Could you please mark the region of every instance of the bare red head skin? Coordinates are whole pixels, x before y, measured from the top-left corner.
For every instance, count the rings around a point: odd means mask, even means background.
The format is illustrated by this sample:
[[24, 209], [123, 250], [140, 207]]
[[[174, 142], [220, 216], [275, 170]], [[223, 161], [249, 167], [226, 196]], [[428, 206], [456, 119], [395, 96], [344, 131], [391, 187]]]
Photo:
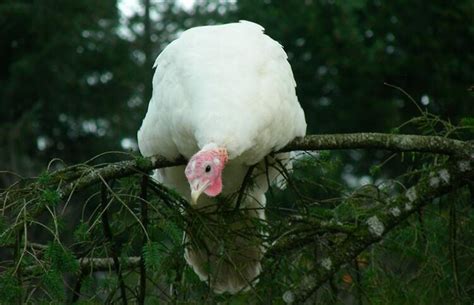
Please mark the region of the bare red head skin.
[[222, 172], [228, 159], [227, 149], [213, 145], [207, 145], [193, 156], [192, 156], [187, 165], [185, 171], [185, 175], [190, 185], [192, 203], [197, 204], [198, 197], [204, 192], [207, 196], [214, 197], [218, 195], [222, 192]]

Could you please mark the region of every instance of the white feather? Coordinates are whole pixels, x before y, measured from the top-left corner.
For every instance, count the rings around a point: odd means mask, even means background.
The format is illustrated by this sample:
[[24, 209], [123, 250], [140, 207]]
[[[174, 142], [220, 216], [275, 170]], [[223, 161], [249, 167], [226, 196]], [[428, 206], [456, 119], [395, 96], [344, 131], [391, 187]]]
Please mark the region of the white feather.
[[[295, 81], [286, 54], [280, 44], [263, 33], [263, 28], [255, 23], [242, 22], [215, 26], [196, 27], [183, 32], [181, 36], [166, 47], [155, 62], [156, 71], [153, 80], [153, 93], [148, 110], [138, 134], [139, 149], [144, 156], [161, 155], [171, 159], [181, 155], [188, 158], [210, 143], [225, 147], [229, 154], [229, 161], [223, 172], [223, 194], [235, 193], [240, 187], [249, 165], [261, 162], [256, 172], [257, 185], [246, 199], [246, 205], [264, 207], [268, 181], [262, 159], [271, 152], [283, 147], [294, 138], [305, 136], [306, 124], [303, 111], [298, 102], [295, 91]], [[214, 274], [213, 287], [216, 292], [228, 291], [234, 293], [245, 287], [261, 271], [260, 261], [264, 249], [259, 246], [251, 250], [254, 262], [250, 264], [243, 279], [224, 266], [219, 266], [224, 271]], [[184, 175], [184, 166], [159, 170], [159, 180], [189, 198], [189, 186]], [[203, 269], [203, 252], [187, 249], [186, 258], [203, 281], [209, 276]], [[265, 213], [261, 210], [249, 216], [264, 219]], [[270, 179], [279, 179], [278, 170], [269, 172]], [[280, 154], [280, 158], [291, 167], [287, 154]], [[213, 201], [201, 200], [207, 204]]]

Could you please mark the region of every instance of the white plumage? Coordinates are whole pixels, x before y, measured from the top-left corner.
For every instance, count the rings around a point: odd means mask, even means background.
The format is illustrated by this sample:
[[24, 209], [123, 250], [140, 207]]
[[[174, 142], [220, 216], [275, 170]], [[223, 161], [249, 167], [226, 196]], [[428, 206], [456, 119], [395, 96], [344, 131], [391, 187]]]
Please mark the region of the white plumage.
[[[170, 159], [176, 158], [181, 155], [188, 159], [208, 144], [214, 143], [227, 149], [229, 160], [222, 174], [223, 195], [234, 193], [239, 190], [249, 166], [259, 163], [254, 174], [255, 184], [244, 199], [241, 207], [259, 208], [244, 214], [264, 220], [265, 193], [268, 187], [262, 159], [271, 152], [281, 148], [293, 139], [305, 135], [306, 125], [303, 111], [298, 102], [295, 92], [295, 81], [285, 52], [279, 44], [263, 33], [263, 28], [255, 23], [241, 21], [225, 25], [196, 27], [183, 32], [179, 38], [168, 45], [155, 62], [156, 71], [153, 80], [153, 94], [145, 117], [138, 133], [138, 142], [141, 153], [145, 156], [162, 155]], [[227, 259], [218, 259], [216, 240], [205, 240], [210, 254], [192, 243], [193, 236], [187, 236], [186, 259], [202, 280], [208, 280], [215, 291], [235, 293], [248, 287], [261, 270], [260, 261], [264, 251], [259, 238], [251, 236], [247, 239], [240, 237], [233, 239], [234, 247], [228, 246]], [[190, 189], [184, 173], [184, 166], [159, 169], [155, 176], [159, 181], [176, 190], [190, 200]], [[213, 198], [202, 196], [199, 206], [216, 204]], [[234, 224], [233, 227], [252, 227], [251, 221], [242, 219], [242, 224]], [[290, 167], [287, 153], [277, 156]], [[274, 170], [268, 174], [271, 179], [278, 178], [278, 172]]]

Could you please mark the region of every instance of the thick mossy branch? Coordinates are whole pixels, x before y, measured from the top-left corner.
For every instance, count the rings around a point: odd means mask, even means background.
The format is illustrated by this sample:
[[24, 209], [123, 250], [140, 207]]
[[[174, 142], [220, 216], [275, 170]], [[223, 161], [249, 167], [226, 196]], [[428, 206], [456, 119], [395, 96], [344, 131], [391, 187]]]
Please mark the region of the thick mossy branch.
[[354, 149], [380, 149], [399, 152], [421, 152], [451, 155], [466, 155], [473, 151], [473, 145], [467, 142], [435, 136], [406, 135], [398, 134], [370, 133], [354, 133], [350, 134], [308, 135], [300, 139], [296, 139], [280, 150], [280, 152], [285, 152], [297, 150], [331, 150]]
[[96, 183], [101, 180], [107, 180], [115, 178], [120, 178], [142, 173], [146, 173], [153, 169], [173, 166], [185, 164], [186, 160], [183, 158], [179, 158], [176, 160], [169, 160], [161, 156], [157, 156], [152, 158], [138, 158], [134, 160], [124, 161], [113, 163], [98, 169], [92, 167], [88, 170], [79, 178], [61, 188], [60, 195], [62, 199], [67, 198], [71, 192], [85, 188]]
[[[86, 257], [78, 259], [79, 266], [86, 274], [100, 271], [105, 272], [114, 272], [114, 259], [110, 257], [101, 258], [93, 257]], [[131, 256], [127, 257], [120, 257], [121, 268], [124, 270], [135, 269], [139, 267], [141, 263], [141, 257], [135, 256]], [[25, 273], [29, 275], [39, 274], [45, 272], [39, 265], [33, 265], [25, 268]]]
[[[114, 262], [112, 258], [86, 258], [79, 259], [80, 266], [81, 268], [90, 272], [95, 272], [99, 271], [110, 272], [114, 269]], [[131, 257], [121, 258], [121, 264], [123, 269], [131, 269], [139, 267], [142, 258], [133, 256]]]
[[[437, 154], [456, 155], [466, 156], [474, 152], [474, 146], [467, 142], [435, 136], [401, 135], [374, 133], [357, 133], [353, 134], [311, 135], [293, 141], [278, 152], [285, 152], [299, 150], [332, 150], [355, 149], [381, 149], [400, 152], [425, 152]], [[90, 168], [90, 172], [86, 172], [78, 179], [65, 185], [60, 191], [60, 195], [62, 199], [67, 198], [71, 192], [82, 189], [94, 184], [102, 179], [107, 180], [113, 178], [119, 178], [132, 175], [138, 173], [146, 173], [154, 169], [186, 164], [186, 160], [183, 157], [176, 160], [169, 160], [161, 156], [155, 156], [151, 158], [138, 158], [133, 160], [114, 163], [98, 169]]]

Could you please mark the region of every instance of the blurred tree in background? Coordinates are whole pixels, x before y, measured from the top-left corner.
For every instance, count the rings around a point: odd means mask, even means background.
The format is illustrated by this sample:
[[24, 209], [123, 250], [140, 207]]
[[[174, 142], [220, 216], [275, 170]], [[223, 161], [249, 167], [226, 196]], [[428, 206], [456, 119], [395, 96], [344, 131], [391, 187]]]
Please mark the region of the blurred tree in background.
[[1, 124], [1, 141], [0, 163], [2, 168], [28, 175], [37, 174], [50, 159], [58, 157], [68, 162], [79, 162], [101, 151], [116, 149], [124, 135], [133, 135], [133, 123], [122, 119], [129, 110], [128, 102], [142, 81], [136, 74], [137, 66], [133, 61], [131, 44], [119, 35], [119, 15], [115, 1], [80, 1], [67, 3], [55, 1], [7, 1], [0, 4], [1, 42], [0, 98], [2, 103]]
[[[145, 112], [150, 91], [151, 65], [159, 52], [184, 29], [194, 26], [247, 19], [262, 24], [269, 35], [281, 43], [289, 55], [297, 83], [298, 96], [306, 112], [310, 132], [387, 131], [420, 114], [417, 108], [402, 92], [383, 84], [392, 84], [402, 88], [414, 97], [419, 107], [454, 123], [473, 113], [472, 92], [468, 90], [472, 83], [474, 29], [472, 21], [474, 10], [472, 1], [434, 2], [427, 5], [421, 1], [398, 1], [387, 3], [365, 0], [343, 1], [280, 1], [198, 2], [186, 10], [173, 1], [149, 1], [150, 26], [146, 27], [145, 0], [137, 13], [126, 16], [118, 11], [116, 1], [90, 2], [86, 0], [68, 4], [55, 1], [7, 1], [0, 5], [1, 41], [0, 99], [2, 103], [1, 140], [0, 164], [4, 168], [32, 175], [54, 156], [70, 163], [85, 160], [103, 151], [134, 148], [135, 133]], [[368, 161], [351, 163], [367, 166]]]
[[[0, 169], [14, 172], [27, 177], [40, 175], [51, 159], [57, 158], [68, 164], [83, 162], [106, 151], [136, 151], [136, 132], [146, 111], [151, 91], [152, 63], [161, 50], [184, 30], [194, 26], [248, 20], [261, 24], [268, 35], [281, 43], [288, 54], [297, 83], [297, 94], [306, 114], [309, 134], [370, 131], [438, 135], [467, 140], [472, 139], [472, 132], [465, 128], [473, 125], [474, 107], [472, 86], [474, 65], [474, 2], [469, 0], [449, 1], [400, 1], [383, 2], [378, 0], [196, 1], [190, 6], [183, 6], [183, 2], [150, 0], [124, 1], [100, 1], [9, 0], [0, 2]], [[460, 270], [465, 270], [460, 279], [463, 301], [474, 295], [474, 242], [474, 214], [466, 191], [441, 199], [422, 213], [424, 221], [413, 218], [386, 239], [383, 245], [373, 248], [363, 255], [363, 261], [370, 261], [368, 268], [358, 274], [358, 285], [354, 284], [355, 273], [342, 272], [326, 287], [329, 294], [339, 295], [337, 302], [379, 304], [444, 304], [454, 299], [453, 272], [448, 249], [452, 213], [449, 202], [459, 202], [458, 220], [464, 227], [459, 233]], [[324, 153], [316, 167], [297, 168], [294, 179], [312, 179], [315, 184], [327, 186], [330, 180], [334, 187], [302, 189], [305, 195], [320, 199], [340, 196], [343, 190], [353, 191], [364, 185], [376, 184], [416, 168], [422, 168], [430, 162], [419, 156], [401, 157], [382, 151], [365, 152], [354, 151]], [[268, 202], [292, 202], [298, 194], [274, 190]], [[230, 304], [247, 304], [245, 297], [211, 299], [208, 295], [205, 302], [224, 301]], [[0, 187], [7, 187], [17, 180], [14, 175], [0, 175]], [[275, 294], [265, 290], [275, 303], [282, 302], [280, 290], [290, 288], [277, 286]], [[100, 162], [122, 159], [127, 155], [110, 154], [101, 157]], [[125, 241], [140, 231], [129, 231], [117, 224], [125, 233], [119, 237]], [[178, 229], [165, 227], [172, 232], [167, 238], [179, 243]], [[304, 275], [283, 269], [279, 271], [301, 279]], [[195, 297], [205, 295], [205, 284], [200, 290], [189, 295]], [[67, 236], [80, 229], [66, 225]], [[323, 208], [334, 208], [334, 203], [321, 201]], [[164, 237], [162, 231], [153, 235], [154, 241]], [[182, 254], [176, 249], [175, 257], [183, 263]], [[130, 245], [130, 255], [137, 255], [137, 250]], [[53, 169], [62, 167], [62, 162], [54, 162]], [[124, 10], [132, 2], [136, 10]]]

